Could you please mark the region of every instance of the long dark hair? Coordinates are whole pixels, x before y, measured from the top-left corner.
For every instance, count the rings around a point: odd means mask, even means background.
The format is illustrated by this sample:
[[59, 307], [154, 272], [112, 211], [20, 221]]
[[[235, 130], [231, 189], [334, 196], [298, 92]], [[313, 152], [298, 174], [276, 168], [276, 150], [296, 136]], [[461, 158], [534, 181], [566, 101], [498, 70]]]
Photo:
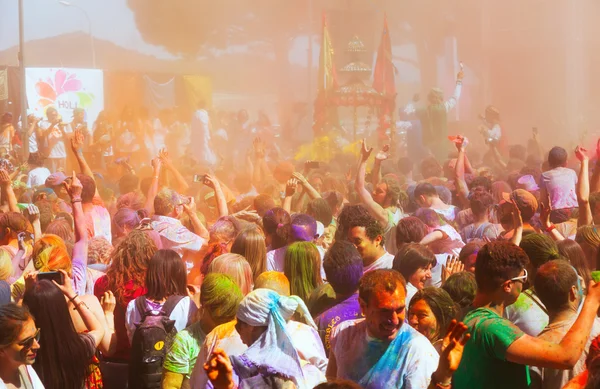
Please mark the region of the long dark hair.
[[69, 313], [67, 303], [63, 294], [56, 285], [47, 280], [43, 280], [38, 282], [30, 289], [25, 292], [23, 302], [34, 316], [36, 325], [40, 330], [40, 344], [43, 344], [33, 366], [46, 389], [81, 389], [84, 385], [88, 376], [91, 354], [88, 346], [76, 331]]
[[187, 276], [186, 267], [184, 262], [174, 250], [158, 250], [149, 262], [146, 277], [147, 298], [154, 300], [161, 300], [174, 295], [187, 296]]

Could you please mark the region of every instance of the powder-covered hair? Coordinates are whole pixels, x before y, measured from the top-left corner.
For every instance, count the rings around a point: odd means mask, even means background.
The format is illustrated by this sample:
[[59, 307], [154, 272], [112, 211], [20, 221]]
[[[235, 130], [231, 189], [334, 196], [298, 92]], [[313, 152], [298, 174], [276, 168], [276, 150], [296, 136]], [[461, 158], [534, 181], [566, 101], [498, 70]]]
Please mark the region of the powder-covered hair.
[[213, 273], [219, 273], [226, 274], [232, 277], [235, 282], [239, 286], [241, 291], [244, 296], [248, 294], [253, 288], [253, 277], [250, 265], [243, 256], [236, 254], [227, 253], [229, 254], [224, 254], [214, 259], [208, 269], [208, 274]]
[[220, 273], [210, 273], [203, 280], [201, 288], [200, 301], [201, 305], [210, 315], [216, 325], [224, 324], [234, 319], [236, 314], [237, 308], [243, 297], [241, 290], [235, 281], [228, 275]]

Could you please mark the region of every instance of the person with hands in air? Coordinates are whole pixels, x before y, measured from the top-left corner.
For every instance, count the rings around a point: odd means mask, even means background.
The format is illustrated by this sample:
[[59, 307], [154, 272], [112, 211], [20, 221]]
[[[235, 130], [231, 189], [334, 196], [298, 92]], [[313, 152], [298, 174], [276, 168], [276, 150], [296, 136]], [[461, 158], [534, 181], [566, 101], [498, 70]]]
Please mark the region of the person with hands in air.
[[83, 187], [81, 195], [83, 211], [85, 215], [88, 238], [101, 237], [112, 243], [111, 218], [107, 209], [98, 192], [95, 180], [94, 175], [84, 155], [83, 148], [85, 140], [85, 136], [82, 130], [76, 130], [71, 139], [71, 146], [79, 165], [81, 172], [77, 177], [81, 182]]
[[203, 178], [203, 184], [212, 189], [213, 189], [217, 205], [218, 213], [219, 213], [219, 217], [228, 216], [229, 212], [226, 199], [218, 179], [209, 174], [205, 174]]
[[459, 389], [484, 388], [488, 389], [503, 388], [527, 388], [531, 385], [527, 365], [560, 369], [571, 369], [577, 362], [584, 348], [600, 305], [600, 285], [591, 281], [588, 293], [577, 320], [558, 344], [548, 342], [526, 334], [513, 324], [503, 317], [504, 309], [515, 302], [523, 289], [527, 279], [528, 256], [521, 248], [509, 242], [495, 241], [487, 244], [478, 253], [475, 275], [477, 284], [477, 292], [473, 305], [475, 309], [465, 316], [464, 322], [469, 329], [471, 340], [466, 344], [462, 360], [453, 378], [453, 388]]
[[161, 161], [163, 166], [167, 169], [168, 172], [174, 176], [176, 183], [178, 192], [185, 193], [189, 189], [189, 185], [183, 176], [176, 167], [173, 163], [167, 150], [168, 149], [162, 148], [164, 149], [159, 150], [159, 157]]
[[552, 209], [550, 217], [551, 222], [556, 223], [560, 223], [569, 220], [578, 207], [578, 201], [576, 193], [576, 187], [578, 183], [578, 175], [571, 169], [567, 168], [568, 154], [564, 148], [560, 147], [553, 147], [548, 154], [547, 160], [550, 170], [546, 171], [541, 175], [540, 186], [540, 199], [544, 202], [544, 206], [548, 206]]
[[367, 146], [366, 139], [363, 139], [361, 149], [361, 157], [356, 179], [355, 184], [355, 188], [362, 203], [367, 209], [373, 218], [375, 218], [384, 230], [387, 251], [393, 254], [397, 251], [395, 240], [395, 233], [392, 232], [394, 227], [403, 216], [403, 212], [398, 203], [400, 195], [400, 184], [395, 179], [389, 178], [384, 178], [376, 185], [373, 193], [369, 193], [365, 186], [366, 164], [373, 150]]
[[[40, 344], [45, 345], [38, 352], [34, 367], [45, 387], [50, 388], [95, 388], [102, 384], [101, 374], [98, 367], [98, 361], [95, 357], [96, 350], [104, 336], [104, 329], [102, 325], [73, 287], [73, 283], [66, 271], [58, 270], [62, 275], [64, 283], [46, 280], [37, 280], [37, 273], [31, 273], [27, 275], [26, 290], [23, 300], [23, 304], [28, 307], [33, 316], [40, 331]], [[70, 310], [76, 310], [85, 325], [85, 330], [79, 333], [75, 328], [71, 320]]]

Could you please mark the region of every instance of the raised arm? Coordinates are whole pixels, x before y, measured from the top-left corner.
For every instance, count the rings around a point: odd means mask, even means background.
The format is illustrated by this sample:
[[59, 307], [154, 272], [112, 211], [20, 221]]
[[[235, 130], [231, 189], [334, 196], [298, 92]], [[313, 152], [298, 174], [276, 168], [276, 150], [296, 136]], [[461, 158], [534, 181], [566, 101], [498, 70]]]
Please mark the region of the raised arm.
[[63, 293], [68, 300], [68, 301], [72, 303], [79, 314], [88, 330], [88, 334], [93, 337], [96, 346], [97, 348], [100, 344], [104, 335], [104, 328], [100, 322], [95, 316], [85, 302], [79, 297], [79, 293], [73, 290], [72, 286], [72, 282], [67, 273], [63, 269], [58, 269], [63, 274], [65, 281], [64, 285], [59, 284], [54, 281], [52, 281]]
[[466, 146], [465, 137], [459, 136], [456, 146], [458, 150], [458, 154], [455, 169], [455, 182], [457, 191], [457, 195], [460, 202], [463, 208], [467, 208], [469, 205], [468, 194], [469, 196], [469, 189], [465, 179], [465, 163], [466, 155], [465, 150]]
[[73, 176], [63, 183], [71, 199], [75, 230], [75, 243], [73, 248], [72, 263], [72, 277], [75, 281], [76, 292], [84, 295], [87, 275], [88, 239], [85, 216], [83, 211], [81, 195], [83, 186], [73, 170]]
[[179, 171], [172, 162], [166, 149], [162, 149], [159, 151], [159, 155], [164, 165], [167, 169], [174, 177], [177, 183], [177, 188], [180, 193], [186, 193], [189, 188], [189, 185]]
[[286, 190], [282, 208], [290, 214], [292, 213], [291, 208], [292, 203], [292, 199], [297, 189], [297, 180], [293, 178], [289, 180], [288, 180], [286, 184]]
[[542, 227], [550, 236], [554, 241], [561, 241], [565, 239], [563, 235], [558, 231], [555, 225], [550, 222], [550, 215], [551, 209], [549, 205], [546, 205], [546, 202], [540, 202], [540, 220]]
[[363, 139], [361, 147], [361, 157], [358, 169], [357, 176], [355, 183], [355, 189], [359, 197], [370, 213], [384, 228], [387, 228], [389, 221], [387, 212], [383, 207], [373, 200], [372, 196], [365, 187], [366, 163], [374, 148], [368, 148], [365, 139]]
[[298, 184], [300, 184], [303, 188], [303, 193], [306, 193], [310, 198], [311, 199], [321, 198], [321, 194], [309, 183], [305, 176], [298, 172], [294, 172], [292, 176], [295, 180], [296, 179]]
[[203, 184], [214, 190], [215, 197], [219, 214], [219, 217], [228, 216], [229, 212], [226, 199], [220, 184], [219, 180], [212, 176], [206, 173]]
[[460, 98], [462, 89], [462, 81], [464, 77], [464, 73], [461, 69], [457, 75], [455, 89], [453, 93], [453, 94], [444, 104], [447, 112], [451, 111], [452, 109], [456, 107]]
[[373, 169], [371, 173], [371, 182], [374, 187], [380, 182], [382, 177], [381, 172], [381, 165], [383, 161], [389, 159], [389, 155], [390, 145], [384, 145], [381, 151], [376, 154]]
[[[82, 130], [76, 130], [71, 138], [71, 144], [72, 150], [76, 157], [81, 173], [91, 178], [95, 181], [94, 175], [85, 158], [83, 152], [83, 148], [85, 137]], [[99, 197], [98, 187], [96, 187], [95, 197]]]
[[589, 202], [590, 187], [589, 178], [589, 158], [587, 154], [587, 150], [583, 147], [577, 146], [575, 153], [576, 157], [581, 162], [576, 188], [576, 192], [579, 209], [578, 226], [588, 225], [593, 224], [593, 217]]
[[154, 200], [158, 193], [159, 187], [159, 183], [160, 175], [162, 164], [162, 159], [158, 157], [152, 160], [151, 162], [153, 169], [153, 174], [152, 181], [149, 187], [146, 199], [145, 208], [151, 215], [154, 214]]
[[0, 185], [2, 189], [2, 193], [3, 199], [7, 201], [10, 212], [20, 212], [17, 203], [17, 199], [12, 187], [12, 182], [6, 170], [0, 168]]
[[196, 213], [196, 206], [195, 201], [193, 197], [190, 198], [190, 203], [184, 205], [184, 209], [189, 218], [193, 228], [195, 234], [208, 241], [209, 237], [209, 233], [205, 226], [201, 222]]
[[578, 318], [559, 344], [548, 342], [528, 335], [524, 335], [512, 343], [507, 349], [506, 358], [508, 361], [524, 365], [565, 370], [572, 369], [579, 359], [585, 347], [600, 304], [600, 284], [597, 284], [592, 281], [589, 286], [587, 295]]

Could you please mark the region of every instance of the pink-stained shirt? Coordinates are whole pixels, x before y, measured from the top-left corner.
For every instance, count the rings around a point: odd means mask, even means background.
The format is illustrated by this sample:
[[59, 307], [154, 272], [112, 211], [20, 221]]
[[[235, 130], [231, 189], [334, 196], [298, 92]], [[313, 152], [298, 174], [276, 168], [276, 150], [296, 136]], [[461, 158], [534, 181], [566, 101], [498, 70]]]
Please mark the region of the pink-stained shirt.
[[554, 209], [565, 209], [578, 207], [578, 203], [576, 193], [576, 186], [578, 179], [576, 172], [574, 170], [563, 167], [559, 167], [542, 173], [540, 183], [540, 187], [542, 191], [546, 190], [550, 198], [551, 208]]
[[197, 253], [206, 242], [207, 241], [189, 230], [177, 219], [165, 216], [154, 215], [151, 226], [160, 235], [163, 249], [170, 249], [176, 252], [182, 257], [187, 253]]

